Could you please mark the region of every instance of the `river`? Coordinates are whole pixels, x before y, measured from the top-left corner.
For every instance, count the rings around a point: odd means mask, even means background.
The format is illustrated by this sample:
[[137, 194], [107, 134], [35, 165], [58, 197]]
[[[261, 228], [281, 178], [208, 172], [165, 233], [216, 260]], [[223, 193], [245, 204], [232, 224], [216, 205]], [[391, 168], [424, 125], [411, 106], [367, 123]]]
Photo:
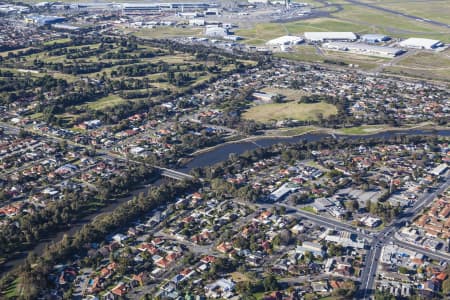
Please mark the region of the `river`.
[[[304, 140], [308, 142], [317, 141], [329, 137], [333, 137], [332, 135], [325, 133], [309, 133], [291, 137], [283, 137], [279, 138], [273, 137], [256, 137], [255, 139], [238, 142], [226, 143], [215, 148], [210, 151], [202, 153], [196, 156], [183, 167], [178, 170], [182, 172], [188, 172], [194, 168], [199, 168], [215, 164], [224, 160], [228, 159], [230, 153], [235, 153], [239, 155], [247, 151], [255, 149], [259, 147], [267, 147], [279, 143], [296, 143]], [[353, 139], [383, 138], [387, 139], [394, 136], [401, 135], [434, 135], [446, 137], [450, 137], [450, 129], [438, 130], [430, 130], [414, 129], [412, 130], [397, 130], [389, 131], [367, 135], [334, 135], [335, 138], [340, 139], [344, 138]]]
[[[380, 138], [389, 138], [398, 135], [435, 135], [445, 137], [450, 137], [450, 129], [438, 130], [431, 130], [414, 129], [410, 130], [400, 130], [390, 131], [367, 135], [332, 135], [325, 133], [309, 133], [297, 136], [289, 137], [256, 137], [255, 139], [238, 142], [226, 143], [213, 148], [209, 151], [198, 154], [183, 167], [177, 170], [183, 172], [188, 172], [194, 168], [199, 168], [215, 164], [228, 159], [230, 154], [234, 153], [239, 155], [247, 151], [255, 149], [259, 147], [267, 147], [279, 143], [294, 143], [302, 141], [308, 141], [306, 142], [317, 141], [329, 137], [340, 139], [344, 138], [355, 139]], [[118, 200], [103, 208], [99, 211], [93, 214], [86, 216], [77, 222], [71, 225], [66, 231], [60, 232], [51, 237], [41, 241], [33, 250], [37, 255], [41, 254], [48, 244], [59, 241], [65, 234], [72, 235], [84, 225], [92, 221], [99, 215], [113, 211], [117, 207], [141, 192], [148, 192], [149, 185], [146, 186], [142, 186], [132, 192], [130, 196]], [[20, 265], [28, 255], [25, 252], [18, 255], [0, 267], [0, 275]], [[160, 184], [161, 180], [158, 180], [151, 185], [156, 185]]]

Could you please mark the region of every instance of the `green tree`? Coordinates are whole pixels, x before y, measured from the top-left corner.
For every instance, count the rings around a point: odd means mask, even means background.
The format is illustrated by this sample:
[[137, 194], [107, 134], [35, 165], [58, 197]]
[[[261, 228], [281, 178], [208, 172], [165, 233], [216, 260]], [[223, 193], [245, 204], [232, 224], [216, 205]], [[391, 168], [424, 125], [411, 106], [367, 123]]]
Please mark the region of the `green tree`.
[[269, 275], [263, 279], [263, 286], [265, 291], [271, 291], [278, 290], [279, 288], [279, 284], [276, 278], [273, 274], [271, 274]]

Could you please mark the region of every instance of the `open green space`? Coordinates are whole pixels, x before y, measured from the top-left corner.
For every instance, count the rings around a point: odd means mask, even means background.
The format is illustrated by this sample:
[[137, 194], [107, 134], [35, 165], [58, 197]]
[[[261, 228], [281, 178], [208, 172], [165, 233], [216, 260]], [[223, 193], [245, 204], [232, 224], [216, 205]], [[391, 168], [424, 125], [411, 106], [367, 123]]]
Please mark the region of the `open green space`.
[[446, 81], [450, 81], [450, 69], [421, 69], [399, 66], [391, 66], [383, 69], [383, 73], [391, 74], [410, 77], [425, 79], [432, 80]]
[[361, 2], [369, 3], [381, 7], [412, 15], [418, 17], [438, 21], [444, 23], [448, 21], [450, 14], [450, 0], [434, 0], [422, 1], [400, 0], [392, 0], [388, 1], [380, 0], [362, 0]]
[[103, 98], [96, 100], [98, 101], [90, 102], [86, 103], [85, 106], [90, 109], [93, 110], [102, 110], [108, 107], [112, 107], [126, 102], [126, 100], [122, 99], [120, 96], [116, 95], [110, 95]]
[[162, 61], [170, 64], [174, 64], [175, 63], [180, 64], [185, 63], [190, 61], [194, 61], [194, 57], [192, 55], [184, 53], [180, 53], [176, 55], [167, 55], [165, 56], [152, 58], [150, 61], [155, 62], [157, 62]]
[[280, 52], [275, 54], [277, 57], [300, 61], [313, 62], [318, 62], [322, 63], [326, 61], [335, 63], [336, 64], [340, 64], [351, 65], [365, 70], [369, 70], [374, 68], [381, 64], [385, 63], [390, 60], [386, 58], [375, 57], [362, 55], [358, 55], [349, 53], [334, 51], [327, 51], [323, 50], [321, 51], [322, 55], [319, 55], [318, 51], [313, 46], [309, 45], [299, 45], [294, 48], [294, 51], [290, 52]]
[[450, 28], [445, 28], [420, 21], [407, 18], [378, 10], [351, 4], [345, 4], [341, 6], [345, 9], [337, 13], [333, 14], [333, 16], [342, 20], [346, 20], [355, 24], [362, 24], [368, 28], [363, 31], [359, 31], [356, 29], [350, 30], [355, 32], [362, 33], [371, 32], [387, 34], [396, 37], [405, 38], [415, 36], [419, 37], [440, 39], [447, 42], [450, 41]]
[[450, 81], [450, 49], [442, 52], [429, 52], [421, 51], [400, 59], [395, 65], [389, 66], [384, 68], [384, 72], [394, 74], [422, 78], [445, 81]]
[[313, 207], [311, 206], [304, 206], [300, 208], [301, 210], [315, 214], [317, 214], [317, 213]]
[[60, 38], [62, 39], [58, 39], [45, 42], [44, 45], [50, 45], [59, 44], [63, 44], [71, 41], [71, 39], [69, 38]]
[[345, 128], [339, 129], [338, 131], [340, 134], [355, 135], [371, 134], [382, 131], [387, 129], [389, 127], [386, 125], [368, 125], [364, 126], [360, 126]]
[[275, 56], [282, 58], [293, 60], [301, 61], [318, 62], [323, 62], [323, 56], [319, 55], [314, 47], [315, 46], [307, 45], [301, 45], [293, 48], [294, 51], [290, 52], [281, 52], [275, 53]]
[[298, 126], [300, 127], [283, 128], [272, 130], [265, 131], [265, 136], [294, 136], [303, 134], [311, 131], [318, 130], [318, 128], [311, 126]]
[[331, 18], [317, 18], [303, 21], [290, 22], [285, 24], [286, 29], [288, 30], [290, 34], [297, 35], [303, 34], [306, 31], [345, 31], [362, 32], [368, 30], [369, 26], [362, 24], [358, 24], [354, 22], [346, 20], [342, 20]]
[[[15, 279], [5, 291], [3, 291], [3, 295], [4, 295], [6, 299], [15, 299], [19, 296], [18, 293], [17, 284], [18, 286], [18, 279]], [[2, 296], [2, 293], [0, 293], [0, 296]]]
[[265, 123], [272, 121], [291, 119], [303, 121], [314, 120], [318, 120], [321, 116], [324, 118], [337, 113], [337, 109], [334, 105], [323, 102], [310, 104], [291, 102], [285, 103], [276, 103], [257, 105], [252, 107], [243, 114], [243, 118]]
[[[25, 92], [32, 94], [38, 93], [37, 86], [44, 86], [45, 90], [53, 89], [45, 107], [39, 106], [28, 114], [35, 120], [51, 120], [59, 125], [72, 128], [83, 119], [90, 119], [114, 112], [123, 114], [125, 110], [144, 107], [150, 102], [157, 102], [171, 95], [191, 89], [208, 81], [219, 72], [233, 72], [237, 67], [237, 62], [216, 52], [213, 56], [198, 56], [198, 50], [194, 48], [181, 49], [161, 41], [152, 41], [133, 38], [125, 41], [119, 39], [102, 42], [98, 39], [76, 40], [64, 39], [51, 41], [56, 44], [51, 51], [38, 44], [35, 52], [17, 52], [18, 57], [10, 57], [2, 52], [3, 59], [0, 64], [0, 69], [13, 72], [17, 81], [24, 82]], [[15, 98], [11, 91], [6, 91], [0, 96]], [[238, 60], [243, 64], [256, 64], [247, 60]], [[56, 105], [58, 112], [54, 112]], [[53, 79], [63, 79], [58, 81]]]
[[261, 45], [271, 39], [284, 35], [289, 34], [284, 27], [284, 25], [279, 23], [260, 23], [251, 28], [241, 28], [235, 31], [236, 34], [245, 38], [245, 43], [253, 45]]
[[21, 53], [21, 52], [29, 50], [29, 49], [33, 47], [26, 47], [28, 48], [16, 49], [17, 50], [1, 51], [0, 53], [0, 57], [7, 57], [9, 53], [14, 54]]
[[306, 31], [361, 31], [368, 30], [368, 26], [360, 25], [348, 21], [344, 21], [330, 18], [319, 18], [315, 19], [311, 19], [302, 21], [298, 21], [286, 23], [260, 23], [251, 28], [241, 29], [236, 30], [236, 34], [246, 38], [245, 43], [250, 44], [259, 45], [263, 44], [269, 40], [284, 35], [301, 35]]
[[400, 59], [396, 64], [396, 66], [400, 66], [416, 68], [421, 69], [450, 69], [450, 50], [447, 50], [443, 52], [418, 52], [413, 55], [405, 57], [404, 59]]
[[410, 129], [416, 128], [427, 129], [432, 129], [437, 127], [431, 122], [423, 122], [418, 124], [406, 124], [399, 127], [394, 127], [387, 125], [366, 125], [343, 128], [336, 130], [336, 133], [341, 134], [353, 135], [357, 135], [372, 134], [382, 132], [395, 130]]
[[[345, 1], [338, 1], [334, 0], [328, 2], [338, 3], [342, 6], [343, 10], [338, 12], [332, 12], [330, 16], [285, 23], [260, 23], [251, 28], [239, 29], [235, 33], [246, 38], [246, 43], [260, 45], [271, 39], [287, 34], [296, 35], [300, 35], [307, 31], [352, 31], [360, 34], [369, 33], [378, 33], [387, 34], [396, 37], [403, 38], [415, 36], [419, 37], [440, 39], [445, 42], [450, 42], [450, 28], [446, 28], [421, 21], [403, 17], [393, 14], [370, 8], [352, 4]], [[421, 2], [416, 2], [413, 4], [409, 1], [393, 1], [394, 6], [390, 0], [388, 5], [385, 1], [371, 1], [377, 4], [385, 3], [379, 6], [395, 9], [405, 5], [405, 10], [398, 10], [412, 14], [416, 11], [420, 10], [420, 7], [426, 7], [423, 13], [418, 15], [445, 22], [447, 21], [450, 14], [450, 1], [445, 1], [433, 1], [429, 4], [425, 4]], [[312, 5], [319, 8], [323, 5], [317, 4]]]
[[324, 60], [332, 61], [338, 64], [343, 63], [346, 65], [351, 65], [359, 68], [365, 70], [370, 70], [378, 66], [391, 60], [392, 59], [371, 56], [361, 55], [351, 53], [336, 51], [323, 51], [324, 55]]
[[149, 39], [158, 38], [177, 37], [194, 36], [199, 36], [203, 33], [203, 29], [199, 28], [185, 27], [163, 26], [165, 27], [146, 28], [140, 29], [132, 32], [132, 34], [138, 37], [143, 38]]

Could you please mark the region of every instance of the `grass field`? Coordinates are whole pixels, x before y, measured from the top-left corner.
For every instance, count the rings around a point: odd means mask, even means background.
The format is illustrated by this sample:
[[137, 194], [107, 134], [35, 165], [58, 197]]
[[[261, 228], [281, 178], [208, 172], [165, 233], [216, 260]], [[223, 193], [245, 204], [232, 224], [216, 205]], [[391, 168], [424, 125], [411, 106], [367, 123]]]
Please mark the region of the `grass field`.
[[244, 113], [243, 118], [253, 120], [265, 123], [267, 122], [291, 119], [303, 121], [313, 120], [317, 120], [320, 114], [325, 118], [338, 112], [334, 105], [322, 102], [311, 104], [299, 104], [295, 102], [288, 102], [286, 103], [278, 103], [266, 104], [254, 106]]
[[378, 57], [369, 56], [365, 55], [360, 55], [351, 53], [335, 51], [324, 51], [326, 59], [333, 61], [339, 62], [343, 62], [350, 65], [351, 64], [357, 66], [362, 69], [367, 70], [373, 69], [380, 64], [384, 63], [389, 61], [390, 59]]
[[363, 26], [357, 25], [351, 22], [332, 19], [330, 18], [318, 18], [309, 20], [284, 23], [263, 23], [255, 25], [253, 28], [241, 29], [236, 30], [236, 34], [246, 38], [245, 43], [250, 44], [259, 45], [263, 44], [269, 40], [284, 35], [301, 35], [306, 31], [351, 31], [368, 30], [368, 26]]
[[386, 8], [405, 13], [419, 17], [424, 18], [430, 19], [444, 23], [448, 21], [450, 14], [450, 1], [446, 0], [429, 0], [425, 2], [423, 1], [399, 0], [392, 0], [388, 1], [380, 0], [362, 0], [362, 2], [373, 4], [381, 7]]
[[[121, 45], [113, 44], [107, 50], [103, 50], [98, 53], [91, 50], [99, 48], [99, 42], [80, 46], [69, 46], [64, 48], [70, 49], [84, 47], [76, 51], [82, 54], [77, 58], [69, 58], [65, 52], [51, 53], [45, 51], [21, 56], [21, 69], [9, 68], [0, 68], [4, 70], [10, 70], [19, 76], [30, 73], [29, 77], [40, 77], [46, 74], [59, 79], [64, 79], [77, 85], [81, 76], [73, 75], [70, 67], [78, 63], [83, 66], [94, 67], [100, 60], [111, 65], [101, 68], [92, 68], [92, 72], [86, 72], [82, 77], [98, 78], [102, 76], [111, 77], [112, 80], [127, 80], [132, 76], [137, 82], [141, 81], [140, 85], [125, 87], [124, 92], [129, 92], [134, 100], [126, 100], [117, 95], [112, 94], [97, 100], [86, 101], [82, 99], [72, 108], [76, 109], [71, 111], [67, 106], [67, 110], [56, 115], [64, 126], [72, 127], [78, 116], [71, 112], [76, 111], [78, 115], [94, 111], [100, 111], [104, 112], [111, 108], [128, 102], [149, 101], [154, 100], [145, 95], [157, 89], [171, 90], [170, 92], [180, 92], [210, 80], [213, 75], [208, 70], [194, 71], [197, 66], [212, 63], [208, 61], [199, 60], [192, 54], [175, 51], [171, 53], [162, 48], [153, 48], [142, 43], [132, 53], [137, 54], [148, 51], [158, 51], [158, 56], [147, 58], [140, 58], [139, 63], [144, 64], [150, 62], [157, 64], [167, 63], [176, 75], [181, 72], [190, 72], [192, 80], [182, 84], [170, 83], [167, 79], [167, 72], [151, 69], [135, 76], [124, 73], [120, 74], [121, 69], [136, 63], [130, 63], [123, 58], [113, 58], [102, 59], [103, 55], [108, 53], [115, 54], [122, 50]], [[38, 71], [35, 64], [36, 59], [48, 63], [62, 63], [67, 65], [67, 69], [44, 69]], [[222, 66], [224, 71], [231, 71], [236, 67], [235, 63]], [[148, 80], [149, 85], [148, 89], [143, 87], [142, 80]], [[38, 119], [43, 116], [35, 113], [34, 118]], [[118, 71], [119, 75], [111, 75], [112, 71]], [[249, 61], [240, 60], [246, 65]], [[135, 92], [142, 94], [131, 95]], [[13, 60], [7, 58], [3, 61]]]
[[44, 45], [48, 45], [61, 44], [66, 43], [71, 41], [71, 39], [69, 38], [62, 38], [60, 39], [52, 40], [44, 43]]
[[318, 18], [302, 21], [298, 21], [285, 24], [286, 29], [292, 34], [302, 34], [306, 31], [344, 31], [363, 32], [369, 29], [369, 26], [360, 24], [350, 21], [346, 20], [342, 20], [331, 18]]
[[315, 214], [317, 214], [317, 213], [312, 206], [305, 206], [300, 208], [301, 210]]
[[[378, 33], [387, 34], [395, 37], [404, 38], [413, 36], [439, 39], [445, 42], [450, 42], [450, 28], [446, 28], [411, 19], [374, 9], [357, 5], [351, 4], [343, 0], [333, 0], [328, 2], [338, 3], [342, 6], [343, 10], [338, 12], [333, 12], [329, 17], [325, 17], [285, 23], [261, 23], [256, 25], [252, 28], [240, 29], [235, 33], [246, 38], [246, 43], [260, 45], [273, 38], [288, 34], [295, 35], [303, 34], [306, 31], [352, 31], [360, 34], [369, 33]], [[432, 1], [431, 5], [427, 3], [401, 0], [386, 1], [364, 0], [380, 6], [416, 15], [436, 20], [444, 22], [448, 22], [448, 17], [450, 14], [450, 1], [446, 0]], [[316, 7], [321, 7], [321, 4], [311, 3]], [[425, 7], [423, 12], [419, 14], [419, 10], [423, 7]]]
[[170, 55], [159, 57], [152, 58], [150, 61], [156, 62], [161, 61], [171, 64], [175, 64], [173, 63], [180, 64], [189, 61], [193, 60], [194, 58], [192, 55], [184, 53], [180, 53], [176, 55]]
[[393, 67], [388, 67], [383, 70], [383, 73], [412, 77], [425, 79], [432, 80], [446, 81], [450, 81], [450, 73], [449, 69], [443, 70], [424, 69], [420, 70], [412, 68], [407, 68], [399, 66], [391, 66]]
[[383, 72], [389, 73], [422, 78], [446, 81], [450, 81], [450, 49], [445, 51], [436, 53], [426, 52], [419, 52], [400, 60], [393, 66], [386, 67]]
[[168, 26], [163, 27], [149, 28], [140, 29], [136, 31], [132, 32], [132, 34], [138, 37], [143, 38], [161, 38], [174, 37], [195, 36], [199, 36], [203, 33], [203, 29], [199, 28], [195, 28], [185, 27], [187, 28]]
[[318, 54], [317, 53], [314, 47], [310, 45], [300, 45], [302, 46], [298, 46], [294, 47], [294, 51], [292, 52], [281, 52], [274, 54], [278, 57], [294, 60], [302, 61], [317, 62], [323, 62], [323, 57]]
[[323, 62], [326, 60], [337, 62], [337, 63], [342, 62], [349, 65], [353, 65], [364, 70], [369, 70], [374, 68], [383, 63], [387, 62], [389, 59], [384, 58], [367, 56], [335, 51], [326, 51], [322, 50], [324, 55], [322, 56], [317, 53], [313, 46], [307, 45], [302, 45], [295, 47], [293, 52], [281, 52], [274, 54], [278, 57], [295, 60], [301, 61], [314, 62]]
[[288, 34], [287, 30], [285, 29], [283, 24], [275, 23], [263, 23], [261, 24], [256, 24], [253, 28], [240, 29], [236, 30], [236, 34], [245, 38], [245, 43], [253, 45], [261, 45], [271, 39], [284, 35]]
[[367, 125], [365, 126], [360, 126], [347, 128], [339, 129], [337, 133], [351, 135], [356, 135], [371, 134], [382, 131], [387, 129], [389, 127], [386, 125]]
[[[15, 279], [10, 285], [4, 292], [4, 296], [8, 299], [14, 299], [18, 297], [19, 296], [18, 293], [17, 287], [18, 283], [18, 279]], [[1, 297], [1, 292], [0, 295]]]
[[230, 274], [232, 278], [235, 282], [249, 281], [253, 281], [255, 280], [248, 277], [248, 276], [242, 273], [238, 272], [234, 272]]
[[419, 52], [411, 56], [406, 57], [398, 62], [397, 66], [413, 67], [420, 68], [450, 68], [450, 50], [445, 50], [447, 51], [434, 53], [430, 52]]
[[439, 39], [450, 43], [450, 28], [445, 28], [399, 16], [381, 11], [356, 5], [345, 4], [341, 6], [345, 9], [332, 15], [339, 19], [348, 21], [356, 24], [363, 25], [367, 28], [363, 30], [354, 29], [350, 31], [361, 33], [372, 32], [387, 34], [396, 37], [404, 38], [408, 37], [415, 36]]
[[95, 110], [102, 110], [108, 107], [111, 107], [125, 103], [126, 101], [119, 96], [117, 95], [110, 95], [93, 102], [87, 102], [87, 103], [83, 105], [90, 109]]
[[318, 128], [311, 126], [300, 126], [298, 127], [286, 128], [282, 128], [278, 129], [265, 131], [265, 135], [268, 136], [294, 136], [303, 134], [310, 131], [317, 130]]

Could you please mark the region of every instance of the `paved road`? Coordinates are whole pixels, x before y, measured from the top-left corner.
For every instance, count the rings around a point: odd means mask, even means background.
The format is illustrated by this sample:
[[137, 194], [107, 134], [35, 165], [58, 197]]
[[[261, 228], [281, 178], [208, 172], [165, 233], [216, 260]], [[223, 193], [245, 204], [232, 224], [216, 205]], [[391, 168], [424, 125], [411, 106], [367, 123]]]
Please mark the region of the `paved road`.
[[277, 206], [281, 206], [287, 209], [291, 210], [295, 210], [296, 212], [295, 214], [300, 216], [306, 219], [308, 219], [320, 225], [338, 230], [346, 231], [357, 234], [359, 236], [363, 237], [367, 239], [372, 239], [372, 236], [359, 231], [353, 226], [349, 225], [338, 220], [325, 217], [312, 213], [302, 210], [294, 206], [282, 203], [278, 203]]
[[387, 62], [379, 65], [370, 71], [376, 74], [377, 74], [383, 71], [385, 69], [383, 68], [395, 66], [398, 62], [404, 59], [417, 53], [417, 51], [413, 49], [407, 49], [409, 50], [405, 53], [394, 58]]
[[[367, 239], [372, 239], [372, 236], [363, 233], [359, 231], [354, 227], [336, 219], [333, 219], [325, 217], [312, 213], [302, 210], [297, 207], [283, 203], [252, 203], [250, 204], [259, 208], [270, 209], [274, 207], [284, 207], [288, 210], [295, 211], [294, 214], [310, 221], [318, 225], [339, 230], [347, 231], [358, 235]], [[241, 202], [236, 200], [232, 200], [243, 205], [249, 205], [249, 203]]]
[[426, 19], [416, 16], [400, 12], [390, 9], [371, 4], [362, 2], [355, 0], [347, 0], [347, 2], [357, 5], [363, 6], [369, 8], [378, 10], [389, 13], [406, 18], [407, 18], [431, 24], [437, 26], [446, 28], [450, 28], [450, 25], [445, 23], [440, 22], [428, 19]]
[[[158, 166], [152, 166], [161, 171], [161, 175], [167, 177], [178, 180], [191, 179], [193, 178], [193, 176], [179, 171]], [[55, 135], [38, 131], [28, 127], [24, 127], [23, 129], [31, 132], [37, 135], [43, 136], [56, 141], [60, 142], [65, 141], [70, 144], [76, 147], [87, 148], [90, 147], [80, 144], [76, 143], [69, 139], [60, 137]], [[112, 159], [116, 158], [120, 160], [125, 160], [139, 164], [143, 163], [140, 161], [131, 159], [127, 157], [113, 152], [108, 150], [100, 149], [95, 149], [96, 153], [102, 154]], [[0, 127], [4, 128], [12, 132], [19, 132], [21, 128], [4, 122], [0, 122]]]
[[423, 254], [432, 259], [437, 260], [450, 261], [450, 254], [448, 254], [442, 251], [438, 252], [435, 252], [431, 250], [426, 249], [422, 247], [418, 246], [408, 243], [402, 241], [394, 237], [394, 239], [393, 243], [398, 245], [406, 249], [417, 252]]

